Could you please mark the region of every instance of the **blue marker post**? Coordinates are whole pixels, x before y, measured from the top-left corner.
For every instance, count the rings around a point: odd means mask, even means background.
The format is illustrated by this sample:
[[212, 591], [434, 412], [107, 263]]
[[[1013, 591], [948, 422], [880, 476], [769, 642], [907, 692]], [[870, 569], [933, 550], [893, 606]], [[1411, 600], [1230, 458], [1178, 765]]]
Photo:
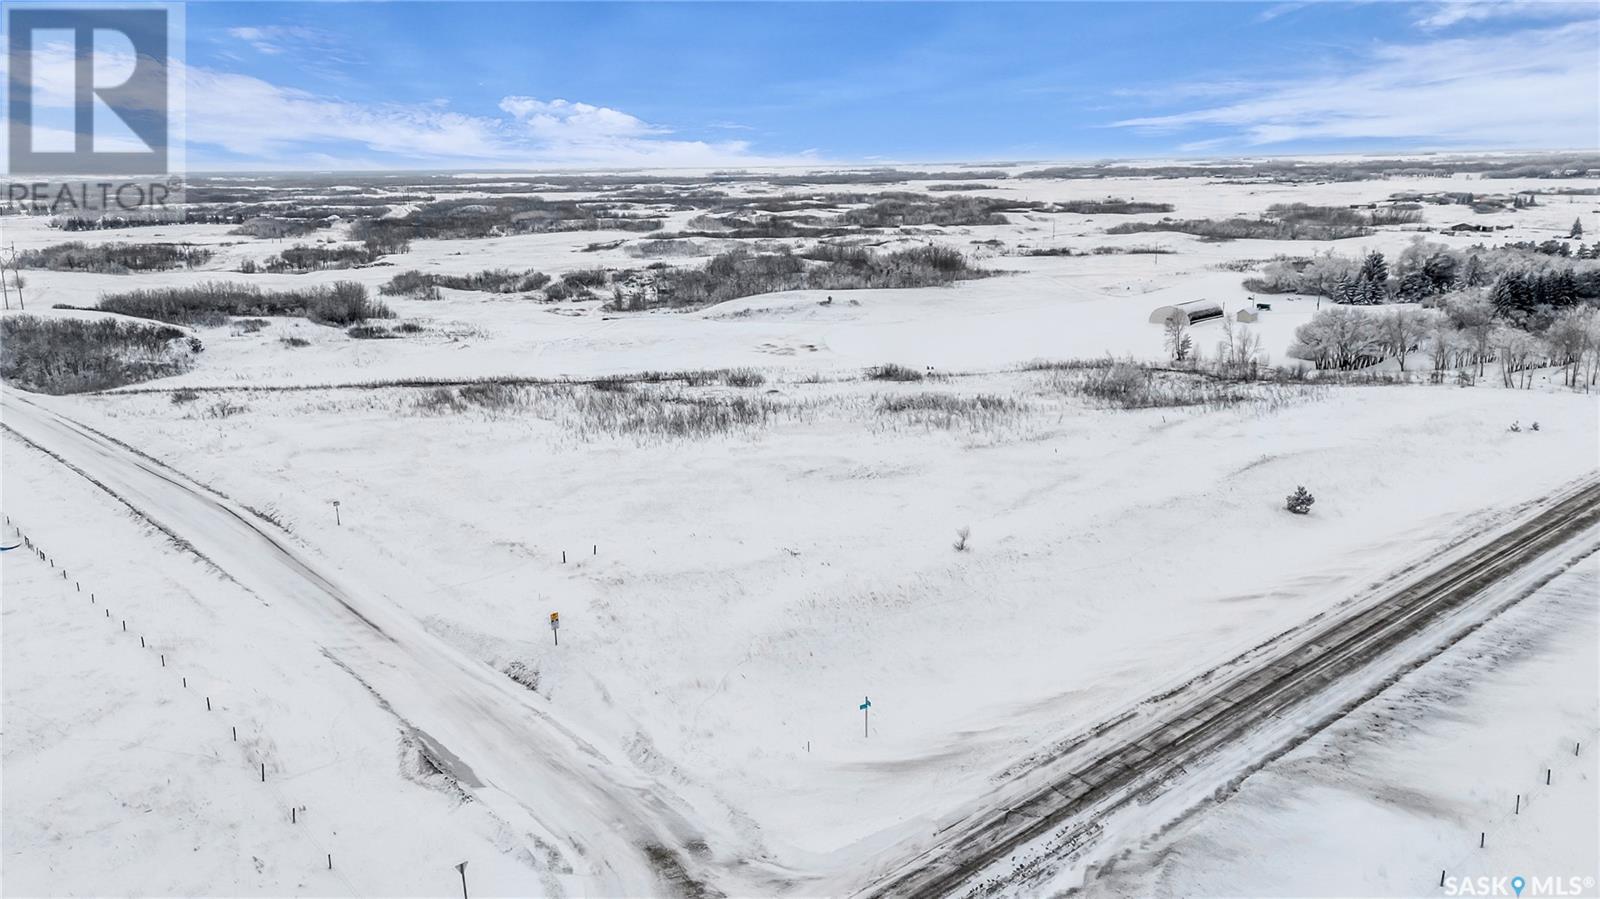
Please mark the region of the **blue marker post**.
[[868, 724], [870, 712], [871, 703], [869, 698], [864, 697], [863, 703], [858, 707], [863, 711], [864, 717], [864, 737], [869, 737], [869, 728]]

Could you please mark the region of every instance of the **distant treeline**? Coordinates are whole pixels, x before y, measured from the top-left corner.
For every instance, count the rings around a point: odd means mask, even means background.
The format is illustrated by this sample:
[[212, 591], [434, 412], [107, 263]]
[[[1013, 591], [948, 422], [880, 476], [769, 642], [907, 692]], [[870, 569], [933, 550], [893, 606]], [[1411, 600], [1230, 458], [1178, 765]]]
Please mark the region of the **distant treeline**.
[[1136, 214], [1173, 212], [1174, 206], [1169, 203], [1157, 203], [1108, 198], [1103, 200], [1084, 200], [1066, 201], [1055, 204], [1053, 211], [1080, 214]]
[[342, 269], [372, 264], [385, 255], [408, 252], [410, 248], [409, 242], [404, 240], [385, 241], [370, 238], [363, 243], [355, 245], [294, 245], [258, 264], [248, 259], [240, 267], [240, 273], [251, 274], [259, 270], [271, 273], [301, 273], [332, 269]]
[[355, 282], [343, 281], [329, 285], [268, 292], [248, 283], [220, 281], [185, 287], [151, 288], [101, 296], [96, 309], [132, 316], [174, 323], [212, 325], [224, 323], [229, 316], [302, 316], [319, 323], [334, 325], [346, 325], [370, 318], [393, 318], [394, 314], [385, 304], [370, 297], [365, 286]]
[[183, 244], [141, 243], [105, 243], [92, 245], [74, 241], [38, 249], [18, 252], [15, 265], [20, 268], [116, 274], [168, 270], [180, 267], [193, 268], [209, 261], [215, 253], [211, 249]]
[[412, 270], [398, 273], [380, 288], [379, 292], [384, 295], [405, 296], [418, 299], [438, 299], [438, 288], [499, 293], [521, 293], [539, 290], [551, 282], [550, 275], [531, 270], [520, 272], [502, 268], [463, 275], [437, 274]]
[[942, 246], [924, 246], [884, 253], [855, 248], [821, 246], [799, 255], [785, 251], [758, 254], [742, 248], [713, 257], [704, 267], [696, 269], [662, 269], [654, 272], [653, 289], [630, 297], [619, 291], [612, 303], [613, 308], [627, 310], [663, 306], [702, 306], [769, 292], [800, 289], [835, 290], [874, 288], [901, 288], [935, 286], [994, 274], [972, 266], [961, 252]]
[[1261, 218], [1163, 220], [1156, 222], [1126, 222], [1107, 229], [1107, 234], [1126, 234], [1168, 231], [1191, 234], [1212, 240], [1256, 239], [1279, 240], [1337, 240], [1370, 235], [1375, 226], [1416, 223], [1422, 221], [1419, 210], [1389, 207], [1365, 211], [1341, 207], [1313, 206], [1297, 203], [1272, 205]]
[[1458, 173], [1480, 173], [1487, 178], [1553, 178], [1600, 177], [1600, 154], [1552, 154], [1490, 159], [1455, 158], [1354, 160], [1345, 162], [1327, 161], [1277, 160], [1245, 162], [1180, 164], [1149, 166], [1125, 164], [1099, 164], [1049, 167], [1022, 173], [1017, 177], [1075, 179], [1116, 178], [1209, 178], [1236, 181], [1244, 180], [1290, 182], [1356, 181], [1396, 177], [1448, 177]]
[[660, 220], [621, 213], [602, 205], [573, 201], [547, 201], [537, 197], [490, 197], [435, 202], [420, 207], [403, 218], [361, 219], [352, 224], [351, 236], [358, 240], [374, 240], [390, 244], [419, 239], [474, 239], [506, 234], [594, 230], [651, 231], [661, 228]]

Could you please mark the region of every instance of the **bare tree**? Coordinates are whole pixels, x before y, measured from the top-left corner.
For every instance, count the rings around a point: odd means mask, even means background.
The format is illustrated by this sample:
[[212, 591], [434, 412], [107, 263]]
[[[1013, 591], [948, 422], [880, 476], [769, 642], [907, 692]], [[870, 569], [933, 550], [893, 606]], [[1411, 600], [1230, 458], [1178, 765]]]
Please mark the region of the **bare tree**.
[[1564, 366], [1564, 383], [1568, 386], [1576, 386], [1581, 376], [1584, 358], [1595, 351], [1595, 341], [1600, 332], [1596, 325], [1596, 315], [1593, 307], [1581, 306], [1567, 309], [1558, 314], [1544, 334], [1553, 362]]
[[1187, 323], [1182, 315], [1178, 313], [1174, 313], [1167, 318], [1164, 328], [1165, 335], [1164, 341], [1172, 362], [1176, 364], [1186, 362], [1190, 357], [1193, 346], [1192, 341], [1187, 332], [1188, 328]]
[[1496, 315], [1492, 301], [1480, 291], [1463, 291], [1445, 298], [1443, 305], [1446, 314], [1459, 331], [1468, 339], [1478, 369], [1477, 376], [1483, 377], [1485, 362], [1492, 357], [1492, 337], [1496, 322]]
[[[5, 284], [5, 272], [9, 268], [12, 278], [12, 285], [15, 289], [19, 308], [25, 310], [25, 305], [23, 295], [23, 289], [25, 282], [20, 273], [18, 254], [13, 243], [7, 249], [4, 256], [0, 256], [0, 284]], [[5, 307], [9, 308], [10, 293], [7, 289], [5, 296]]]
[[1381, 352], [1373, 315], [1348, 306], [1337, 305], [1315, 314], [1311, 321], [1298, 327], [1295, 332], [1295, 341], [1288, 351], [1290, 357], [1314, 362], [1318, 368], [1350, 369], [1367, 359], [1377, 356]]
[[1265, 361], [1265, 355], [1262, 348], [1262, 342], [1259, 336], [1243, 325], [1235, 326], [1233, 321], [1225, 317], [1222, 324], [1223, 338], [1217, 345], [1217, 364], [1223, 373], [1237, 375], [1255, 371], [1254, 367]]
[[1443, 315], [1433, 315], [1428, 323], [1426, 331], [1426, 337], [1430, 362], [1437, 379], [1442, 377], [1441, 373], [1455, 361], [1461, 350], [1461, 336], [1449, 318]]
[[1503, 326], [1493, 329], [1491, 343], [1501, 364], [1502, 382], [1508, 388], [1518, 387], [1531, 388], [1533, 361], [1540, 351], [1540, 342], [1525, 330], [1509, 326]]
[[1406, 371], [1406, 355], [1419, 347], [1423, 338], [1429, 331], [1432, 315], [1420, 310], [1399, 308], [1382, 315], [1377, 322], [1380, 338], [1386, 349], [1397, 357], [1401, 372]]

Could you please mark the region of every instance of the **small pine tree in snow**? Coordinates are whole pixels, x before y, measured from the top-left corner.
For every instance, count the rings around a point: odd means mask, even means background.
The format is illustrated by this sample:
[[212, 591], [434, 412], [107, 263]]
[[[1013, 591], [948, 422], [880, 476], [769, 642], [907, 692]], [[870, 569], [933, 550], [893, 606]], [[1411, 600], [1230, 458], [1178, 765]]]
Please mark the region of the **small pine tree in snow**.
[[1580, 217], [1575, 219], [1568, 237], [1572, 239], [1579, 240], [1583, 237], [1583, 230]]
[[1297, 490], [1286, 498], [1286, 509], [1295, 514], [1307, 514], [1315, 499], [1303, 486], [1297, 486]]

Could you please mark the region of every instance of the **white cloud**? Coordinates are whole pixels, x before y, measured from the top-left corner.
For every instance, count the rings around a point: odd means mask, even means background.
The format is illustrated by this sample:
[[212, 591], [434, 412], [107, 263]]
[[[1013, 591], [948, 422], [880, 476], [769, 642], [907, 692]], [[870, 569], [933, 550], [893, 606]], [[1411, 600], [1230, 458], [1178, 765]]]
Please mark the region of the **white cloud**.
[[633, 138], [667, 133], [666, 129], [650, 125], [636, 117], [615, 109], [559, 99], [545, 101], [523, 96], [507, 96], [500, 101], [499, 108], [523, 122], [530, 133], [542, 139], [559, 143], [591, 143]]
[[226, 29], [229, 35], [248, 44], [258, 52], [269, 55], [277, 55], [298, 46], [324, 46], [331, 42], [327, 35], [314, 29], [297, 26], [242, 26]]
[[[498, 104], [503, 115], [472, 115], [453, 111], [446, 101], [406, 104], [365, 104], [278, 85], [253, 76], [173, 63], [186, 88], [185, 124], [190, 167], [314, 167], [503, 166], [637, 167], [706, 166], [815, 162], [815, 156], [769, 157], [754, 153], [748, 142], [683, 140], [670, 137], [671, 131], [618, 109], [559, 99], [547, 101], [525, 96], [508, 96]], [[40, 109], [72, 109], [73, 47], [61, 41], [36, 48], [35, 75], [45, 89], [37, 94]], [[282, 37], [262, 29], [232, 29], [242, 41]], [[108, 62], [131, 66], [131, 57]]]
[[[698, 166], [759, 161], [745, 141], [707, 142], [667, 138], [673, 131], [617, 109], [561, 99], [545, 100], [524, 96], [507, 96], [500, 101], [499, 108], [514, 118], [513, 139], [531, 139], [541, 160], [568, 165], [615, 165]], [[794, 158], [780, 161], [802, 161]]]
[[1256, 22], [1267, 22], [1287, 14], [1295, 12], [1309, 5], [1309, 2], [1281, 2], [1262, 10], [1256, 17]]
[[[1354, 71], [1300, 81], [1265, 85], [1252, 95], [1238, 101], [1174, 114], [1126, 119], [1113, 124], [1152, 133], [1177, 133], [1197, 128], [1227, 129], [1236, 145], [1259, 146], [1297, 141], [1375, 139], [1484, 147], [1594, 147], [1600, 130], [1600, 100], [1595, 91], [1596, 73], [1600, 68], [1600, 29], [1595, 22], [1581, 22], [1557, 28], [1531, 29], [1490, 37], [1448, 39], [1413, 45], [1382, 44]], [[1215, 148], [1223, 138], [1207, 137], [1204, 144]]]
[[1599, 10], [1593, 0], [1573, 2], [1566, 0], [1445, 0], [1425, 7], [1423, 13], [1416, 21], [1417, 26], [1427, 29], [1441, 29], [1465, 22], [1478, 22], [1495, 19], [1518, 18], [1563, 18], [1586, 17], [1593, 20]]

